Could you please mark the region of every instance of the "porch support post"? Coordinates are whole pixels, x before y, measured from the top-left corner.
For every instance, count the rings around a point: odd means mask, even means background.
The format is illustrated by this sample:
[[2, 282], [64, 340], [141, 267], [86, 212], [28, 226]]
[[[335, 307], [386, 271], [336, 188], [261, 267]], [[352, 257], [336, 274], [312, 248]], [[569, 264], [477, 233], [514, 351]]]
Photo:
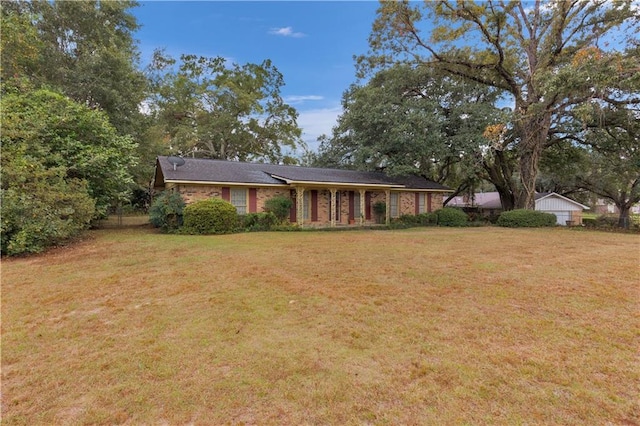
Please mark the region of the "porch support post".
[[304, 187], [296, 187], [296, 206], [297, 224], [301, 227], [304, 223]]
[[366, 194], [366, 190], [361, 189], [359, 190], [360, 198], [360, 216], [358, 219], [358, 223], [362, 226], [364, 225], [365, 219], [366, 210], [365, 200]]
[[335, 227], [336, 225], [336, 189], [331, 187], [330, 192], [330, 227]]
[[390, 190], [386, 189], [388, 190], [385, 190], [385, 199], [386, 211], [385, 224], [388, 225], [390, 224], [390, 214], [391, 210], [390, 201]]

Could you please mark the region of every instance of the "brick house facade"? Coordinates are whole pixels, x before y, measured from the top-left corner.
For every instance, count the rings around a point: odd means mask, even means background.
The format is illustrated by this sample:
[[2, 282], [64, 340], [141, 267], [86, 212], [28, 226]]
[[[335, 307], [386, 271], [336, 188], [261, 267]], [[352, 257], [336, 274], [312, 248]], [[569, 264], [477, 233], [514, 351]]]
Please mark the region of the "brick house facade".
[[386, 212], [382, 220], [388, 223], [394, 217], [434, 211], [442, 207], [443, 195], [451, 190], [441, 185], [420, 177], [400, 178], [391, 178], [380, 172], [370, 172], [277, 165], [188, 158], [176, 160], [171, 157], [158, 157], [153, 185], [155, 190], [171, 190], [179, 192], [186, 203], [209, 198], [221, 198], [233, 203], [239, 214], [263, 212], [266, 201], [272, 197], [281, 196], [292, 198], [293, 204], [290, 215], [290, 222], [303, 226], [335, 226], [353, 224], [363, 225], [377, 222], [373, 207], [376, 202], [385, 202]]

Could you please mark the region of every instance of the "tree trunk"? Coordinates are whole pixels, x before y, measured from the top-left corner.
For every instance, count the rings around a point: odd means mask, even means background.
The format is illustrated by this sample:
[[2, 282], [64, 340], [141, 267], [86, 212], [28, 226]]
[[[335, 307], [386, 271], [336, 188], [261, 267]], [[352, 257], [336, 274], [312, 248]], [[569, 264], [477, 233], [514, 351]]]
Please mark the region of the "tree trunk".
[[507, 187], [495, 185], [500, 198], [501, 203], [503, 211], [509, 211], [515, 209], [515, 198], [513, 193], [511, 189]]
[[628, 229], [630, 226], [630, 206], [627, 202], [617, 206], [619, 210], [618, 227]]
[[510, 160], [505, 155], [504, 151], [497, 150], [493, 150], [493, 162], [486, 161], [482, 164], [487, 176], [484, 178], [489, 180], [495, 187], [499, 195], [503, 211], [513, 210], [515, 206], [516, 195], [514, 182], [512, 178], [513, 173]]
[[516, 199], [516, 204], [517, 208], [522, 208], [531, 210], [535, 210], [535, 185], [538, 172], [538, 168], [541, 150], [534, 146], [522, 151], [520, 158], [520, 177], [522, 188]]
[[520, 154], [519, 167], [520, 165], [520, 178], [522, 189], [516, 200], [516, 208], [535, 209], [535, 189], [536, 181], [539, 169], [539, 161], [546, 144], [551, 122], [551, 113], [547, 111], [539, 112], [535, 111], [536, 108], [530, 107], [523, 110], [524, 114], [516, 118], [516, 128], [520, 141], [518, 146]]

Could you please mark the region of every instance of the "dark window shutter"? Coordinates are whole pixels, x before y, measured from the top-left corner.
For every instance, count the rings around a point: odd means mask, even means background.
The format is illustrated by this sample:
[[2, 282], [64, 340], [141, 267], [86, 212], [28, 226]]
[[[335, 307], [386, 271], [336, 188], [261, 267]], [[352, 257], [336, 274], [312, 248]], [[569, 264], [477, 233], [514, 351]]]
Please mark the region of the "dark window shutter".
[[316, 190], [311, 190], [311, 221], [318, 221], [318, 191]]
[[296, 223], [297, 221], [297, 197], [296, 190], [290, 190], [290, 197], [292, 201], [292, 206], [290, 210], [290, 222], [292, 223]]
[[257, 211], [257, 189], [255, 188], [249, 188], [249, 213], [256, 213]]
[[415, 213], [416, 215], [420, 214], [420, 209], [419, 211], [420, 203], [420, 194], [421, 193], [417, 192], [415, 194]]
[[230, 201], [230, 188], [228, 187], [223, 187], [222, 190], [222, 199], [226, 201]]

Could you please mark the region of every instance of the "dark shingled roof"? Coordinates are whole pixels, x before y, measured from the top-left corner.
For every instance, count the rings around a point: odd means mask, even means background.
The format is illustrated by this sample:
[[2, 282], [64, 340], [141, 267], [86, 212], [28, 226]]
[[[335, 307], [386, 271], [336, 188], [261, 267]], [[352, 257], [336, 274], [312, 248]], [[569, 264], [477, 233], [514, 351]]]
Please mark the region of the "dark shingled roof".
[[353, 184], [354, 186], [383, 185], [416, 189], [426, 189], [448, 191], [447, 187], [420, 177], [415, 176], [402, 178], [392, 178], [381, 172], [372, 172], [280, 165], [206, 159], [184, 158], [185, 164], [174, 169], [173, 165], [168, 161], [169, 157], [161, 156], [157, 160], [156, 166], [155, 187], [162, 187], [165, 181], [180, 181], [233, 183], [262, 185], [269, 184], [283, 184], [291, 182], [311, 182]]

